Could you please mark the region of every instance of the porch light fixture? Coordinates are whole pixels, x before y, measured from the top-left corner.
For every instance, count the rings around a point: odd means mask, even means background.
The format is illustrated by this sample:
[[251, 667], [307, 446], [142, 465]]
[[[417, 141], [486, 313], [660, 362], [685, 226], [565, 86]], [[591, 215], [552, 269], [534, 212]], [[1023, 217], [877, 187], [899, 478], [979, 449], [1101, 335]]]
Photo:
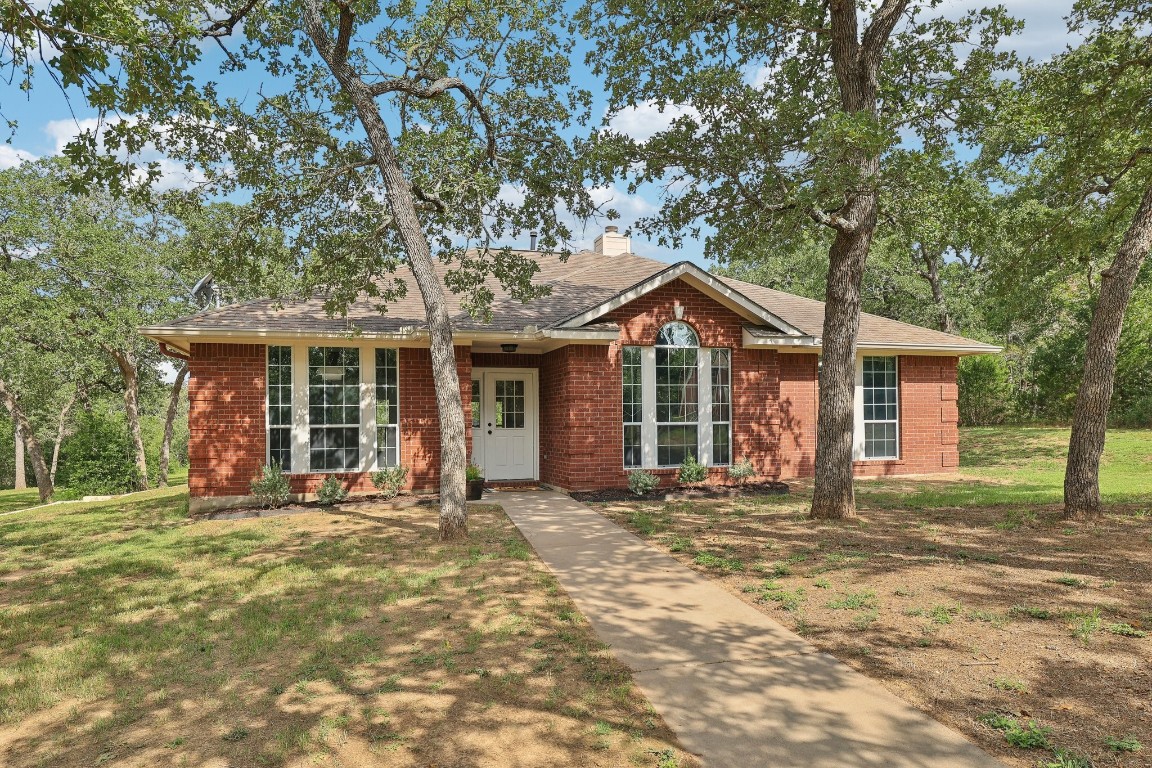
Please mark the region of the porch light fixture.
[[504, 343], [500, 345], [502, 351], [506, 353], [513, 353], [518, 349], [518, 344], [514, 343]]

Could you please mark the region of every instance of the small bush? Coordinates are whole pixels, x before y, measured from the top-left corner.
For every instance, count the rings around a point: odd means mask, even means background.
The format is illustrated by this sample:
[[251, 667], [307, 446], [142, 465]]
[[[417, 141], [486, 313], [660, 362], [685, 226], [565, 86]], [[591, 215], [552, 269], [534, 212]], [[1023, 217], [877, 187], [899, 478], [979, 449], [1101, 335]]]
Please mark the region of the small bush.
[[746, 457], [728, 467], [728, 474], [729, 478], [742, 485], [747, 483], [750, 479], [756, 476], [756, 471], [751, 462]]
[[678, 479], [681, 484], [691, 484], [703, 482], [707, 476], [707, 469], [704, 465], [700, 464], [694, 456], [689, 455], [681, 465], [679, 472]]
[[279, 465], [263, 465], [259, 476], [251, 481], [250, 488], [252, 494], [263, 508], [274, 508], [283, 506], [289, 501], [290, 491], [288, 480]]
[[317, 491], [318, 502], [323, 506], [330, 506], [340, 502], [346, 499], [348, 495], [348, 491], [344, 484], [335, 476], [333, 475], [326, 478]]
[[404, 485], [409, 471], [407, 467], [400, 465], [399, 466], [382, 469], [371, 473], [371, 481], [385, 499], [391, 499], [399, 495]]
[[660, 478], [651, 473], [641, 470], [634, 470], [629, 473], [628, 485], [630, 492], [637, 496], [643, 496], [655, 490], [660, 485]]
[[469, 463], [466, 467], [466, 480], [470, 482], [484, 479], [483, 471], [481, 467], [473, 463]]

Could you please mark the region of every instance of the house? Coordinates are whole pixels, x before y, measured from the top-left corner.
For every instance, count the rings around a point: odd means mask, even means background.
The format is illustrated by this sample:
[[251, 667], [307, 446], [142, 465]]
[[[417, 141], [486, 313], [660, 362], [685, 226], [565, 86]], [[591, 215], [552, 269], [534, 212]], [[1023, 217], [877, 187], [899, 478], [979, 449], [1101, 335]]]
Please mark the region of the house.
[[[641, 467], [670, 479], [686, 456], [695, 455], [721, 481], [727, 465], [746, 457], [766, 477], [786, 479], [813, 475], [823, 303], [708, 273], [687, 261], [671, 265], [631, 254], [629, 239], [609, 226], [591, 251], [576, 253], [566, 261], [542, 255], [536, 281], [551, 286], [551, 295], [523, 304], [496, 287], [490, 324], [472, 319], [449, 293], [470, 455], [491, 482], [535, 481], [567, 491], [627, 486], [628, 472]], [[263, 463], [279, 463], [289, 474], [294, 493], [309, 494], [332, 472], [355, 490], [371, 490], [369, 471], [399, 463], [409, 467], [410, 487], [430, 491], [438, 485], [439, 431], [423, 307], [415, 290], [381, 314], [366, 301], [352, 305], [346, 318], [327, 317], [318, 298], [277, 307], [273, 301], [254, 301], [207, 311], [142, 332], [190, 363], [190, 488], [194, 509], [240, 503]], [[995, 346], [866, 314], [861, 319], [857, 359], [855, 469], [860, 476], [950, 471], [957, 466], [957, 364], [959, 356], [998, 352]]]

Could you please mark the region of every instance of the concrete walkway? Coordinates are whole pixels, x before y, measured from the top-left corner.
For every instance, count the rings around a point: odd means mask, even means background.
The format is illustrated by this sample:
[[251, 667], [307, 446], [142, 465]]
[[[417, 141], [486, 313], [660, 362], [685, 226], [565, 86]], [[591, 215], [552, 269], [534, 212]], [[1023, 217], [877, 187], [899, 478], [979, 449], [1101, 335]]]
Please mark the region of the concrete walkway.
[[807, 642], [715, 584], [570, 498], [553, 492], [508, 492], [492, 494], [550, 569], [617, 658], [633, 670], [636, 682], [688, 750], [700, 755], [709, 768], [789, 767], [1004, 768], [1000, 763], [962, 737]]

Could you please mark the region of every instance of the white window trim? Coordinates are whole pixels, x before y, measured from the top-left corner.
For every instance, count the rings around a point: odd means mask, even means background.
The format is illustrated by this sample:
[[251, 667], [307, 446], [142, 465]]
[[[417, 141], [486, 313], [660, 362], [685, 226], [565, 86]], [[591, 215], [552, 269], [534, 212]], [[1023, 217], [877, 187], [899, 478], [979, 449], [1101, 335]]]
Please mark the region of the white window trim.
[[[273, 346], [291, 346], [293, 415], [292, 434], [292, 475], [311, 475], [365, 473], [378, 470], [376, 415], [376, 377], [375, 356], [376, 344], [342, 344], [333, 342], [321, 344], [302, 342], [289, 345], [268, 345]], [[356, 470], [312, 470], [310, 464], [309, 437], [310, 431], [308, 373], [308, 354], [310, 347], [346, 347], [359, 349], [360, 373], [359, 463]], [[398, 400], [398, 422], [402, 425], [402, 387], [398, 378], [397, 394]], [[402, 464], [403, 432], [398, 428], [398, 462]], [[265, 427], [267, 431], [267, 385], [265, 391]], [[397, 348], [397, 369], [401, 366], [400, 354]]]
[[[858, 352], [855, 361], [854, 418], [853, 460], [863, 462], [900, 461], [902, 454], [902, 414], [900, 404], [902, 389], [900, 374], [900, 356], [871, 354], [863, 355]], [[896, 362], [896, 386], [897, 390], [896, 405], [896, 452], [895, 456], [877, 457], [865, 457], [865, 448], [863, 362], [865, 356], [874, 357], [894, 357]]]
[[[289, 366], [292, 377], [291, 392], [292, 408], [294, 408], [297, 401], [297, 395], [295, 383], [295, 352], [292, 345], [276, 344], [267, 344], [265, 348], [265, 359], [264, 416], [265, 422], [264, 426], [266, 447], [265, 458], [265, 466], [271, 466], [271, 450], [270, 431], [272, 427], [269, 420], [270, 399], [268, 395], [269, 391], [268, 370], [270, 366], [270, 348], [275, 347], [288, 347], [290, 356]], [[296, 453], [294, 448], [295, 414], [293, 414], [293, 423], [288, 425], [290, 441], [290, 462], [292, 467], [296, 467]], [[283, 428], [285, 425], [276, 425], [277, 428]], [[284, 474], [293, 474], [291, 471]]]
[[[641, 346], [642, 418], [641, 424], [642, 460], [641, 466], [623, 466], [623, 445], [621, 441], [621, 458], [623, 469], [628, 472], [640, 469], [677, 469], [680, 465], [657, 465], [656, 377], [656, 346]], [[711, 365], [713, 348], [695, 347], [698, 351], [697, 360], [698, 384], [698, 417], [696, 422], [698, 431], [698, 453], [703, 466], [729, 466], [725, 465], [714, 465], [712, 461], [712, 433], [713, 429], [712, 412]], [[731, 444], [732, 420], [734, 414], [730, 413], [729, 434]], [[729, 359], [729, 371], [731, 376], [731, 353]], [[621, 361], [624, 355], [621, 347]], [[621, 369], [621, 389], [623, 374]]]

